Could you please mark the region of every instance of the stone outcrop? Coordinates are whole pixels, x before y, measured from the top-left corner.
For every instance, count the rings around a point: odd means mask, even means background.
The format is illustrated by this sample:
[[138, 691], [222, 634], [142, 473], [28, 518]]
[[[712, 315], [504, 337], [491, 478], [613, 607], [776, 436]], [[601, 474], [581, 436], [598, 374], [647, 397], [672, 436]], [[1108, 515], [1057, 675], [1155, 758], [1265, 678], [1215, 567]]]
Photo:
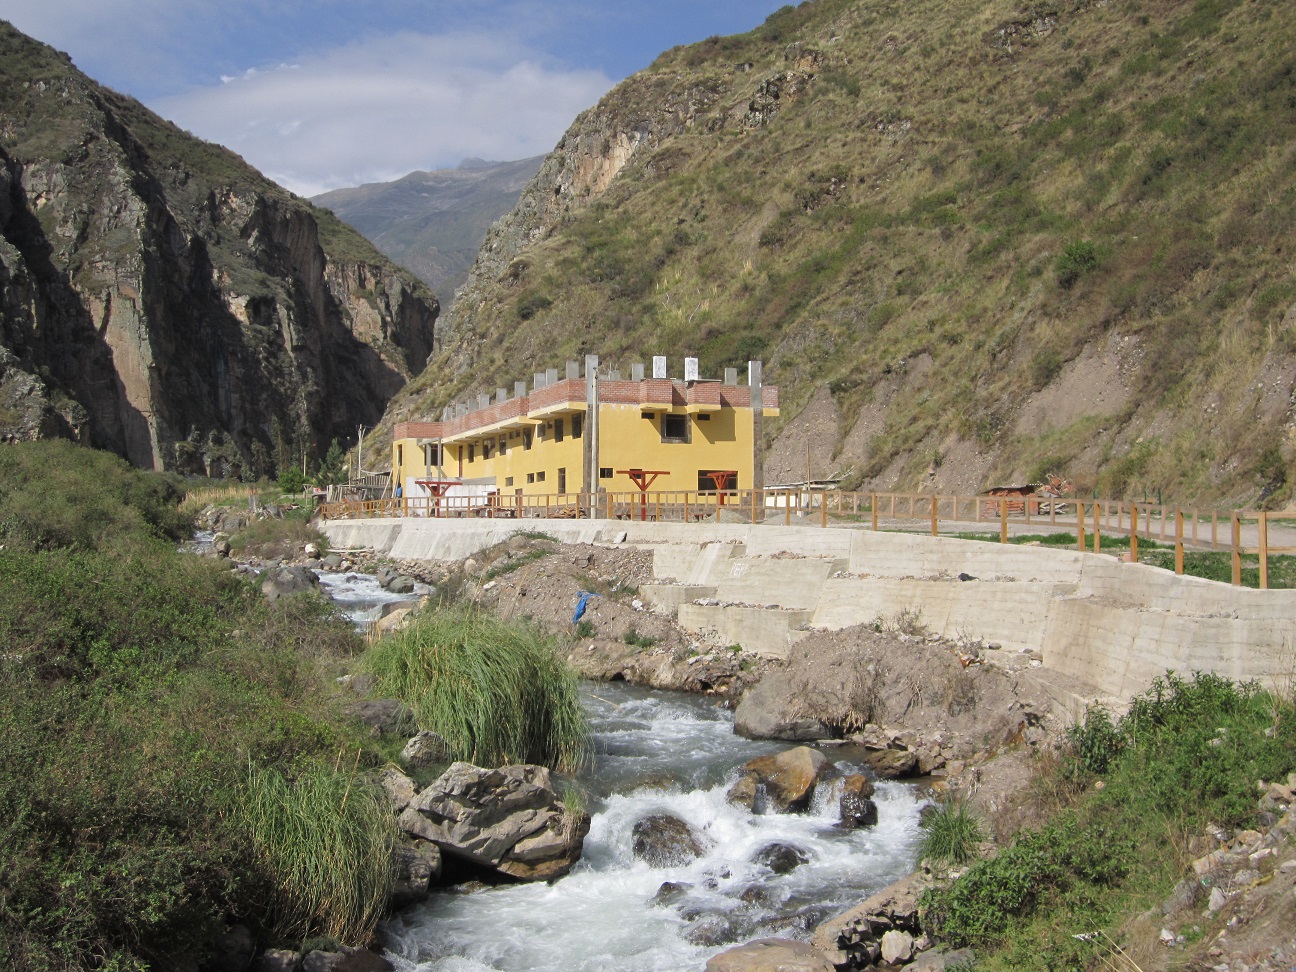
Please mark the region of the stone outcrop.
[[862, 775], [855, 774], [847, 777], [842, 781], [839, 799], [839, 809], [840, 821], [843, 828], [850, 829], [875, 825], [878, 821], [878, 808], [871, 798], [875, 790], [872, 782]]
[[731, 802], [747, 807], [755, 812], [763, 812], [762, 800], [767, 801], [768, 809], [778, 812], [799, 812], [808, 808], [816, 785], [824, 775], [829, 765], [827, 758], [821, 753], [808, 747], [799, 747], [771, 756], [757, 757], [744, 764], [741, 775], [727, 795]]
[[209, 475], [264, 475], [304, 454], [322, 455], [333, 438], [348, 442], [357, 426], [377, 423], [389, 399], [424, 363], [432, 350], [438, 303], [424, 285], [390, 263], [356, 233], [260, 175], [233, 153], [190, 136], [128, 98], [96, 85], [59, 53], [0, 23], [0, 435], [9, 440], [64, 436], [119, 453], [138, 466]]
[[531, 765], [508, 766], [497, 769], [484, 769], [458, 761], [412, 800], [398, 820], [404, 832], [435, 844], [441, 852], [520, 880], [549, 880], [564, 875], [579, 859], [590, 821], [588, 813], [570, 811], [557, 797], [547, 768]]
[[850, 909], [821, 923], [814, 933], [812, 942], [832, 963], [839, 972], [862, 969], [881, 960], [889, 965], [903, 964], [930, 945], [920, 926], [918, 905], [920, 894], [928, 887], [922, 874], [910, 874]]

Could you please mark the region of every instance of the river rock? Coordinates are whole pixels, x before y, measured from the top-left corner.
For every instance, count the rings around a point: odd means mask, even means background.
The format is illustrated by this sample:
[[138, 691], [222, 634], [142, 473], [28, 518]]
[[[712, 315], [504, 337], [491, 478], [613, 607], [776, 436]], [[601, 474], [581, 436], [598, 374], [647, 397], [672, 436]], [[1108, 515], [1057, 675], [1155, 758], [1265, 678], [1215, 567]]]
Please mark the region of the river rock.
[[794, 696], [791, 687], [784, 673], [771, 673], [745, 693], [734, 713], [734, 733], [750, 739], [772, 739], [805, 742], [826, 738], [832, 734], [830, 729], [818, 720], [799, 716], [793, 709], [789, 700]]
[[895, 749], [884, 749], [865, 752], [865, 760], [880, 779], [891, 779], [911, 775], [917, 771], [918, 759], [914, 751]]
[[893, 929], [885, 932], [881, 939], [881, 959], [890, 966], [906, 962], [913, 956], [914, 937], [905, 931]]
[[457, 761], [415, 798], [398, 819], [401, 829], [410, 834], [435, 843], [441, 851], [521, 880], [548, 880], [564, 875], [578, 861], [589, 826], [589, 814], [572, 812], [559, 801], [546, 768], [532, 765], [509, 766], [487, 770]]
[[834, 966], [823, 953], [806, 943], [783, 939], [761, 939], [716, 955], [707, 962], [706, 972], [835, 972]]
[[778, 843], [772, 843], [766, 845], [756, 852], [753, 858], [753, 862], [768, 867], [774, 874], [785, 875], [809, 860], [808, 855], [800, 849], [786, 844]]
[[266, 571], [262, 576], [261, 590], [268, 600], [275, 601], [280, 597], [294, 595], [318, 588], [319, 578], [310, 570], [301, 566], [279, 566]]
[[387, 590], [394, 594], [409, 594], [413, 592], [415, 587], [416, 582], [414, 578], [407, 575], [401, 575], [396, 578], [387, 586]]
[[301, 953], [288, 949], [268, 949], [259, 956], [253, 964], [252, 969], [256, 972], [294, 972], [301, 967], [302, 960]]
[[340, 570], [343, 563], [343, 559], [339, 554], [331, 553], [322, 558], [322, 562], [327, 569], [334, 571]]
[[346, 713], [369, 726], [375, 735], [407, 735], [418, 730], [413, 712], [400, 701], [393, 699], [367, 699], [349, 704], [345, 709]]
[[305, 954], [302, 965], [303, 972], [393, 972], [393, 966], [383, 957], [365, 949], [348, 948], [344, 946], [338, 951], [313, 950]]
[[772, 756], [757, 757], [744, 764], [739, 779], [726, 795], [730, 802], [758, 811], [762, 786], [770, 808], [778, 812], [799, 812], [808, 808], [816, 786], [828, 767], [828, 760], [822, 753], [808, 747], [798, 747]]
[[854, 774], [843, 779], [839, 802], [840, 823], [843, 828], [850, 829], [875, 825], [878, 821], [878, 808], [871, 798], [874, 792], [874, 786], [868, 778], [858, 774]]
[[378, 781], [392, 802], [393, 811], [398, 813], [404, 810], [414, 798], [416, 791], [414, 783], [408, 776], [393, 767], [389, 766], [379, 772]]
[[424, 730], [409, 739], [401, 754], [402, 761], [411, 767], [420, 768], [444, 762], [450, 755], [450, 749], [445, 739], [435, 732]]
[[683, 931], [683, 937], [692, 944], [701, 947], [714, 947], [736, 941], [741, 935], [730, 917], [716, 913], [706, 913], [695, 918]]
[[681, 900], [693, 886], [691, 884], [679, 882], [664, 882], [659, 888], [651, 901], [654, 906], [669, 906]]
[[701, 841], [688, 824], [679, 818], [666, 814], [656, 814], [637, 821], [632, 830], [634, 855], [654, 868], [680, 866], [702, 855], [705, 849]]
[[899, 880], [851, 909], [823, 921], [815, 930], [812, 940], [814, 946], [827, 954], [838, 957], [838, 966], [864, 967], [880, 958], [882, 940], [888, 932], [895, 930], [908, 933], [911, 937], [920, 933], [918, 910], [919, 899], [928, 884], [921, 874], [915, 873]]
[[392, 849], [392, 861], [394, 880], [390, 903], [392, 909], [397, 910], [426, 900], [432, 885], [440, 878], [442, 866], [441, 854], [435, 844], [424, 841], [414, 841], [409, 843], [397, 843]]

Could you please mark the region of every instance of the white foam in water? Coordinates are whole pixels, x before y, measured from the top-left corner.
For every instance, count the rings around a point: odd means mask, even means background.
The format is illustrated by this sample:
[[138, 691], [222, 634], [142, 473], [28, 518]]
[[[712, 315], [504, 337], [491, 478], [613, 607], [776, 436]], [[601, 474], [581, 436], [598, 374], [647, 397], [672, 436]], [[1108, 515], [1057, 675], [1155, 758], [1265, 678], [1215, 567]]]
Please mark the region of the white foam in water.
[[[552, 884], [509, 885], [469, 895], [439, 894], [393, 918], [384, 929], [389, 958], [404, 972], [520, 972], [526, 970], [661, 972], [702, 969], [708, 957], [739, 943], [768, 936], [808, 939], [813, 924], [856, 903], [909, 871], [914, 861], [920, 801], [912, 784], [884, 783], [877, 785], [878, 825], [851, 832], [838, 828], [835, 788], [824, 787], [808, 813], [755, 815], [731, 805], [724, 799], [735, 768], [754, 755], [791, 748], [785, 744], [751, 742], [732, 735], [730, 716], [693, 697], [599, 684], [589, 702], [599, 753], [594, 770], [581, 780], [592, 792], [593, 821], [582, 860], [570, 875]], [[652, 868], [632, 855], [632, 829], [636, 822], [654, 813], [667, 813], [687, 821], [707, 846], [702, 857], [680, 867]], [[799, 849], [809, 860], [781, 877], [752, 861], [758, 850], [776, 841]], [[653, 905], [652, 900], [665, 881], [691, 886], [668, 905]], [[694, 944], [685, 936], [706, 929], [719, 931], [712, 944]]]
[[[378, 619], [384, 606], [391, 603], [412, 600], [411, 594], [395, 594], [383, 589], [374, 575], [351, 572], [344, 574], [325, 571], [316, 571], [322, 589], [354, 623], [357, 629], [363, 630], [368, 624]], [[415, 595], [426, 593], [428, 589], [422, 585], [416, 585]]]

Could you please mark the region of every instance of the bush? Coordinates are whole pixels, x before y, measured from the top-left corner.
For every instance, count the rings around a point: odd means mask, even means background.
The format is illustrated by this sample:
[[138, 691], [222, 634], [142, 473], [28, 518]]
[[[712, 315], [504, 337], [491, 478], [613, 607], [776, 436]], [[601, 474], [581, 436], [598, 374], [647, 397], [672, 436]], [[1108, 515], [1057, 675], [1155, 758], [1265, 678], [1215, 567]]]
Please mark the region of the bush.
[[1084, 275], [1095, 269], [1099, 262], [1097, 249], [1091, 241], [1075, 241], [1065, 245], [1056, 262], [1056, 278], [1059, 285], [1065, 289], [1070, 289]]
[[572, 770], [585, 763], [589, 752], [589, 731], [572, 673], [558, 657], [554, 641], [533, 624], [498, 619], [466, 607], [421, 614], [403, 630], [383, 639], [364, 659], [365, 666], [377, 677], [376, 692], [403, 700], [414, 712], [421, 728], [437, 732], [447, 741], [455, 758], [487, 766], [525, 762]]
[[310, 764], [291, 781], [273, 769], [250, 768], [246, 800], [239, 803], [238, 814], [249, 831], [255, 856], [270, 891], [270, 925], [279, 937], [300, 940], [312, 935], [325, 935], [341, 941], [367, 941], [389, 902], [393, 881], [391, 855], [397, 829], [385, 795], [370, 782], [321, 764]]
[[977, 846], [983, 838], [981, 827], [964, 802], [956, 800], [947, 800], [938, 806], [935, 811], [923, 824], [923, 835], [920, 847], [920, 856], [956, 864], [963, 864], [971, 860], [976, 854]]
[[278, 477], [278, 485], [281, 491], [286, 494], [298, 494], [303, 492], [306, 484], [305, 478], [300, 469], [295, 466], [291, 466], [281, 471]]

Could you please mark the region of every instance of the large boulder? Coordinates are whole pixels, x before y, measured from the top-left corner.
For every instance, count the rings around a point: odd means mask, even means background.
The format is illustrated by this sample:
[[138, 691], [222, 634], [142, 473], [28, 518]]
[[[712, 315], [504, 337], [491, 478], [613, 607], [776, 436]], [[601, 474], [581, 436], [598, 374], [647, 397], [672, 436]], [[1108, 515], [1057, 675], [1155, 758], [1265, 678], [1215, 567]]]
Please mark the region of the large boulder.
[[394, 881], [390, 903], [394, 911], [426, 900], [432, 885], [440, 878], [442, 865], [441, 856], [436, 845], [423, 841], [413, 841], [409, 843], [399, 842], [392, 849], [392, 860]]
[[422, 768], [444, 762], [450, 757], [450, 747], [442, 736], [429, 730], [424, 730], [409, 739], [401, 754], [402, 761], [415, 769]]
[[685, 821], [667, 814], [656, 814], [637, 821], [632, 830], [633, 854], [655, 868], [684, 865], [703, 854], [705, 849], [700, 839]]
[[731, 802], [746, 807], [754, 812], [760, 812], [762, 795], [770, 808], [778, 812], [800, 812], [808, 808], [816, 786], [828, 767], [828, 760], [821, 752], [807, 747], [798, 747], [775, 755], [754, 758], [743, 765], [739, 779], [726, 795]]
[[876, 775], [881, 779], [890, 779], [912, 775], [918, 773], [918, 758], [916, 753], [910, 750], [892, 749], [882, 749], [866, 752], [864, 758]]
[[716, 955], [707, 962], [706, 972], [835, 972], [835, 967], [824, 954], [806, 943], [782, 939], [761, 939]]
[[267, 570], [262, 576], [261, 590], [268, 600], [274, 601], [281, 597], [293, 595], [316, 589], [319, 584], [319, 578], [310, 570], [302, 566], [282, 566]]
[[765, 866], [775, 874], [784, 875], [810, 860], [808, 856], [802, 849], [785, 844], [775, 842], [764, 846], [754, 854], [753, 862]]
[[[901, 879], [845, 912], [826, 919], [815, 928], [812, 943], [840, 968], [863, 968], [880, 959], [887, 933], [897, 931], [909, 935], [911, 955], [914, 937], [921, 935], [918, 907], [919, 898], [929, 884], [922, 875], [915, 873]], [[889, 941], [892, 950], [903, 951], [904, 939], [894, 935]]]
[[784, 673], [771, 673], [745, 693], [734, 713], [734, 733], [750, 739], [771, 739], [804, 742], [827, 738], [832, 735], [831, 729], [815, 719], [803, 717], [796, 712], [791, 702], [793, 694]]
[[590, 821], [589, 814], [570, 811], [557, 797], [547, 768], [531, 765], [508, 766], [497, 769], [485, 769], [457, 761], [418, 795], [402, 813], [398, 821], [405, 832], [436, 844], [441, 852], [492, 869], [519, 880], [549, 880], [564, 875], [579, 860]]
[[842, 783], [839, 799], [839, 812], [841, 825], [845, 830], [874, 825], [878, 822], [878, 808], [871, 798], [874, 792], [874, 786], [868, 778], [858, 774], [846, 776]]

